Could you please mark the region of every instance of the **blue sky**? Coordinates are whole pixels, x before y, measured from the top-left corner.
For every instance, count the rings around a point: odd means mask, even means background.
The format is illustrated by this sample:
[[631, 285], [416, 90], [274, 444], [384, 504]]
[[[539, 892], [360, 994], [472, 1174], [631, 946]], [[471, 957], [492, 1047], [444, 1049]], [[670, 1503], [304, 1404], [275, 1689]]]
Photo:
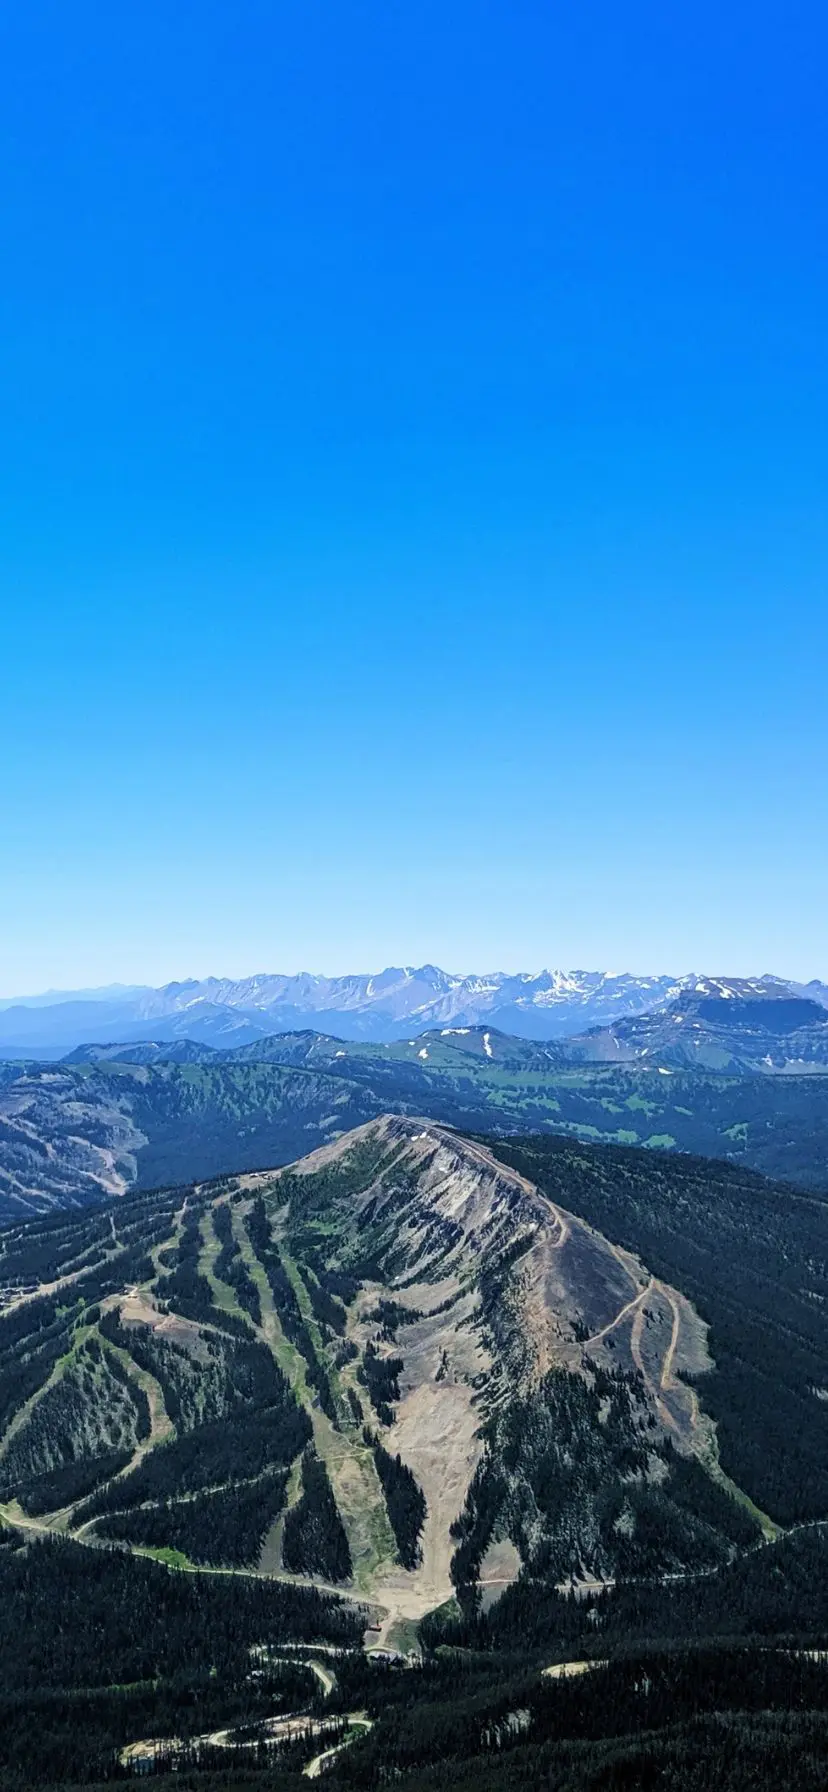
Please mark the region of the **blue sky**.
[[828, 133], [823, 90], [828, 18], [817, 2], [665, 8], [654, 0], [565, 8], [518, 0], [266, 4], [111, 7], [32, 0], [0, 21], [0, 789], [0, 991], [267, 969], [351, 969], [430, 959], [461, 970], [548, 964], [827, 975]]

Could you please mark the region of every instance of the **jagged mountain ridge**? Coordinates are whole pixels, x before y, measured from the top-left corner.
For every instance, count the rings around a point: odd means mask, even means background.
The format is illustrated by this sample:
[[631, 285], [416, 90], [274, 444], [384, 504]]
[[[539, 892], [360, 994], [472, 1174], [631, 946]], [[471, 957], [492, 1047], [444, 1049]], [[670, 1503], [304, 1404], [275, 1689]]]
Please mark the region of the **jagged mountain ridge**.
[[[729, 1560], [740, 1539], [755, 1540], [757, 1522], [736, 1507], [716, 1461], [715, 1434], [703, 1411], [703, 1381], [711, 1366], [704, 1325], [683, 1294], [481, 1145], [419, 1119], [391, 1115], [371, 1122], [286, 1169], [123, 1202], [117, 1212], [8, 1231], [0, 1252], [0, 1401], [6, 1416], [0, 1440], [1, 1516], [14, 1527], [69, 1533], [83, 1544], [178, 1550], [186, 1560], [336, 1584], [377, 1606], [386, 1632], [443, 1604], [454, 1588], [467, 1600], [482, 1586], [500, 1591], [523, 1570], [553, 1587], [567, 1577], [611, 1576], [647, 1563], [665, 1574]], [[548, 1503], [549, 1476], [560, 1492]]]
[[[695, 977], [651, 976], [575, 971], [459, 976], [428, 966], [389, 968], [377, 974], [328, 978], [304, 973], [294, 976], [264, 975], [238, 980], [214, 978], [171, 983], [159, 989], [103, 991], [98, 1000], [84, 995], [50, 1002], [0, 1004], [0, 1051], [35, 1056], [60, 1056], [84, 1042], [190, 1039], [224, 1048], [254, 1042], [265, 1035], [308, 1027], [356, 1040], [391, 1041], [446, 1025], [488, 1025], [515, 1035], [543, 1040], [564, 1037], [663, 1005], [699, 980]], [[801, 993], [800, 987], [770, 977], [750, 980], [719, 980], [726, 987]], [[815, 983], [806, 989], [811, 998], [828, 1003], [828, 986]]]
[[417, 1033], [407, 1040], [368, 1045], [302, 1028], [224, 1049], [192, 1040], [92, 1043], [77, 1047], [64, 1058], [66, 1063], [269, 1062], [337, 1067], [342, 1063], [355, 1072], [368, 1061], [383, 1066], [443, 1061], [457, 1050], [500, 1066], [548, 1073], [549, 1067], [586, 1062], [647, 1065], [653, 1069], [697, 1069], [735, 1073], [803, 1073], [828, 1068], [828, 1008], [811, 996], [798, 994], [782, 983], [741, 980], [697, 979], [667, 1003], [567, 1039], [531, 1042], [493, 1027], [452, 1025]]

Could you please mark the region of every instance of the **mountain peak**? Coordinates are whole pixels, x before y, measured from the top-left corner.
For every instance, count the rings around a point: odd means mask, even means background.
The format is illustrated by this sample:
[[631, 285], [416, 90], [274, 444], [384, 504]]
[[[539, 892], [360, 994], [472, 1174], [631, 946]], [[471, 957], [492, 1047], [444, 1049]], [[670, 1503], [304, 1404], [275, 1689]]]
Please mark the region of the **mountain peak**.
[[[666, 1007], [686, 992], [723, 1001], [802, 995], [806, 988], [766, 974], [759, 978], [689, 975], [637, 975], [629, 972], [550, 969], [531, 971], [453, 974], [430, 962], [417, 966], [389, 966], [377, 972], [331, 976], [305, 971], [294, 974], [260, 973], [241, 979], [210, 977], [170, 982], [162, 987], [104, 991], [75, 1001], [66, 995], [53, 1003], [0, 1005], [0, 1055], [50, 1055], [58, 1057], [92, 1039], [104, 1044], [188, 1039], [220, 1048], [306, 1028], [350, 1040], [392, 1042], [443, 1027], [488, 1027], [516, 1037], [540, 1041], [562, 1039]], [[807, 986], [808, 998], [828, 1004], [828, 986], [813, 982]]]

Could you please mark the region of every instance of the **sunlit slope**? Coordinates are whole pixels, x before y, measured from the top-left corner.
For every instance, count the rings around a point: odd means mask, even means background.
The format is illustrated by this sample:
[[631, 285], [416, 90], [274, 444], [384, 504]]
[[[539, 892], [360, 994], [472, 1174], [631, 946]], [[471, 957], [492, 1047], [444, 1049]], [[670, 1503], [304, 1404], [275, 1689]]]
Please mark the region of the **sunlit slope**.
[[140, 1186], [151, 1187], [291, 1160], [327, 1138], [338, 1135], [375, 1112], [378, 1103], [369, 1091], [323, 1072], [276, 1065], [174, 1064], [137, 1065], [121, 1064], [33, 1067], [0, 1090], [0, 1221], [57, 1206], [79, 1205]]
[[0, 1093], [0, 1221], [55, 1205], [77, 1205], [138, 1186], [145, 1188], [288, 1162], [384, 1111], [425, 1115], [443, 1124], [488, 1133], [558, 1132], [588, 1139], [725, 1158], [816, 1188], [828, 1186], [828, 1079], [820, 1076], [732, 1076], [566, 1063], [558, 1047], [534, 1044], [488, 1031], [454, 1030], [388, 1046], [351, 1045], [309, 1032], [265, 1040], [254, 1055], [206, 1053], [205, 1062], [166, 1062], [161, 1047], [145, 1047], [139, 1064], [129, 1062], [130, 1047], [101, 1063], [94, 1055], [70, 1065], [7, 1067]]
[[[707, 1573], [787, 1523], [821, 1517], [828, 1419], [817, 1389], [828, 1384], [828, 1353], [815, 1301], [826, 1236], [823, 1205], [737, 1171], [558, 1142], [557, 1180], [493, 1158], [487, 1146], [415, 1117], [381, 1116], [289, 1167], [118, 1201], [103, 1212], [32, 1222], [0, 1234], [0, 1499], [5, 1520], [23, 1533], [54, 1529], [94, 1549], [110, 1543], [192, 1567], [310, 1582], [374, 1609], [378, 1638], [410, 1636], [410, 1626], [456, 1593], [466, 1610], [500, 1597], [511, 1583], [526, 1588]], [[689, 1254], [699, 1227], [714, 1228], [721, 1204], [720, 1256], [747, 1263], [743, 1348], [776, 1411], [767, 1438], [769, 1500], [759, 1499], [750, 1448], [721, 1460], [714, 1417], [743, 1372], [728, 1335], [720, 1361], [707, 1323], [716, 1280], [705, 1263], [692, 1281], [684, 1261], [630, 1243], [612, 1223], [614, 1194], [623, 1217], [625, 1188], [648, 1187], [647, 1163]], [[810, 1401], [810, 1472], [787, 1435], [778, 1364], [779, 1314], [773, 1288], [759, 1285], [746, 1244], [750, 1227], [754, 1245], [789, 1237], [789, 1270], [813, 1327], [787, 1309], [791, 1411]], [[605, 1201], [601, 1227], [587, 1203]]]

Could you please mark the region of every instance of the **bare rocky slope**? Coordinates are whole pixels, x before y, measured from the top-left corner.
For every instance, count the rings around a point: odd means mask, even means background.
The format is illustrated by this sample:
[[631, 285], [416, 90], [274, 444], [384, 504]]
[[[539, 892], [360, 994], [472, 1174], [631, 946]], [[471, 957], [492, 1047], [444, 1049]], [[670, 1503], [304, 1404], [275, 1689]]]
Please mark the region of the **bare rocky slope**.
[[177, 1560], [336, 1587], [371, 1608], [374, 1640], [404, 1642], [415, 1622], [456, 1595], [467, 1608], [497, 1597], [518, 1577], [549, 1586], [710, 1571], [774, 1528], [719, 1469], [714, 1426], [704, 1412], [704, 1378], [712, 1368], [705, 1326], [683, 1293], [478, 1143], [418, 1118], [384, 1115], [285, 1169], [125, 1200], [102, 1213], [13, 1227], [0, 1240], [1, 1515], [15, 1528], [68, 1532], [91, 1548], [110, 1541]]

